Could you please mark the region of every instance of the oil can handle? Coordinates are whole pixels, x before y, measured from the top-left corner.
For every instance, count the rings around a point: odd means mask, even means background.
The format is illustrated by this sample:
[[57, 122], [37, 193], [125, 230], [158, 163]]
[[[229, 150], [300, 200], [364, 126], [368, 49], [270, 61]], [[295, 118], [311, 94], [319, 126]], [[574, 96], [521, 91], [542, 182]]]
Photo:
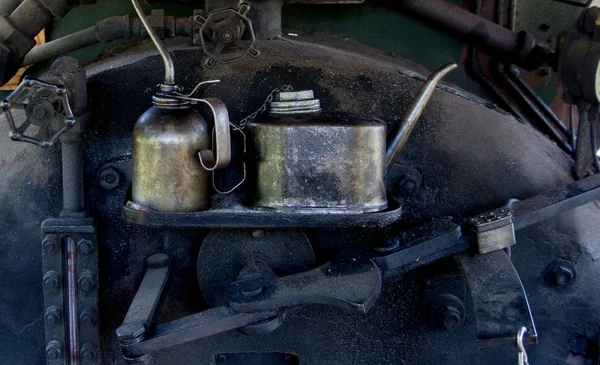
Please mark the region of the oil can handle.
[[229, 116], [228, 111], [225, 105], [221, 100], [214, 98], [198, 99], [198, 101], [209, 106], [213, 114], [215, 126], [213, 132], [212, 150], [200, 150], [199, 155], [200, 161], [203, 167], [208, 171], [212, 171], [224, 168], [228, 166], [231, 159], [231, 141], [229, 125]]

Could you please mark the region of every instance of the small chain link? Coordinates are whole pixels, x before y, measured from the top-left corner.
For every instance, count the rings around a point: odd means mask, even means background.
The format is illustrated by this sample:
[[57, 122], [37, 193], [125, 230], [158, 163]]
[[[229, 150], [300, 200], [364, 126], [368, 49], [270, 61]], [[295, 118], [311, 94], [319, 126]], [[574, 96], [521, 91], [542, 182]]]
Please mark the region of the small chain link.
[[242, 130], [246, 127], [247, 123], [255, 120], [259, 114], [264, 113], [269, 105], [274, 99], [274, 95], [278, 92], [288, 92], [293, 91], [293, 87], [290, 85], [285, 85], [280, 87], [273, 89], [259, 109], [254, 112], [241, 120], [236, 126], [238, 129]]

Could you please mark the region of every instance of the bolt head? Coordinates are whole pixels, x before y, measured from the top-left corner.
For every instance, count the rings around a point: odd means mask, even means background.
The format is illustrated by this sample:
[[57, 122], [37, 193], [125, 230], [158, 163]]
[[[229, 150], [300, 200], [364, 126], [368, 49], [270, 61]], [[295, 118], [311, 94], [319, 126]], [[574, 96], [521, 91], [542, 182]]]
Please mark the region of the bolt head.
[[86, 239], [83, 239], [78, 242], [78, 248], [79, 252], [86, 256], [92, 253], [94, 249], [94, 245], [91, 241]]
[[254, 229], [256, 230], [252, 230], [252, 234], [251, 232], [252, 238], [257, 239], [263, 239], [265, 236], [265, 231], [260, 229]]
[[43, 279], [43, 284], [45, 289], [48, 290], [53, 290], [58, 288], [59, 282], [59, 278], [58, 273], [51, 271], [46, 273]]
[[44, 237], [44, 238], [42, 242], [43, 247], [43, 251], [46, 253], [50, 253], [54, 252], [58, 250], [58, 236], [57, 236], [53, 234], [49, 234]]
[[49, 360], [56, 360], [60, 358], [61, 356], [60, 343], [57, 341], [50, 341], [47, 346], [46, 349], [46, 358]]
[[555, 285], [562, 287], [566, 287], [572, 285], [574, 281], [575, 277], [573, 271], [569, 268], [565, 266], [558, 266], [553, 272], [554, 281]]
[[80, 317], [80, 322], [88, 326], [93, 326], [96, 324], [97, 320], [97, 316], [96, 312], [93, 308], [87, 307], [82, 310]]
[[443, 315], [442, 323], [441, 323], [443, 328], [447, 330], [452, 330], [456, 328], [460, 325], [461, 321], [461, 315], [459, 311], [455, 308], [449, 308]]
[[96, 285], [95, 280], [91, 274], [89, 273], [85, 273], [80, 276], [80, 277], [78, 281], [78, 284], [81, 290], [86, 291], [91, 291]]
[[100, 171], [99, 176], [99, 182], [102, 187], [107, 190], [113, 190], [119, 187], [121, 183], [121, 174], [117, 170], [112, 167], [106, 167]]
[[55, 307], [52, 307], [48, 308], [46, 313], [45, 316], [45, 320], [46, 324], [50, 325], [59, 324], [61, 320], [60, 315], [58, 311]]
[[95, 356], [94, 352], [88, 349], [85, 349], [81, 351], [81, 358], [85, 360], [93, 360]]

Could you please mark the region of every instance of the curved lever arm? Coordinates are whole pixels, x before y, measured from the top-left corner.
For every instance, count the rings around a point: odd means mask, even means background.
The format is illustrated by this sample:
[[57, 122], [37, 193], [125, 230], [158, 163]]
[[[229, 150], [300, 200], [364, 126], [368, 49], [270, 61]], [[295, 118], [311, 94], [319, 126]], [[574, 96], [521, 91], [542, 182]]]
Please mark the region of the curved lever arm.
[[228, 166], [231, 159], [231, 141], [229, 123], [229, 117], [227, 109], [225, 105], [221, 100], [214, 98], [208, 98], [204, 99], [195, 99], [209, 106], [213, 114], [215, 126], [213, 130], [213, 146], [212, 150], [203, 150], [199, 152], [200, 161], [203, 167], [208, 171], [212, 171], [224, 168]]

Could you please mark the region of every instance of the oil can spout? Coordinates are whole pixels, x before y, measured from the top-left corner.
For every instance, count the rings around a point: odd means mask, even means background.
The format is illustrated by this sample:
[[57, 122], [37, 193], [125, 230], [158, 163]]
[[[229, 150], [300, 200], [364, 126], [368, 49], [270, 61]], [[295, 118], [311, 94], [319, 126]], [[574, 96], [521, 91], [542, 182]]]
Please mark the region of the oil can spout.
[[131, 0], [135, 10], [148, 34], [162, 57], [165, 67], [165, 77], [164, 82], [161, 86], [161, 91], [164, 92], [169, 93], [175, 90], [175, 70], [173, 61], [167, 49], [145, 15], [138, 1], [139, 0]]
[[437, 84], [449, 73], [458, 67], [456, 63], [451, 63], [442, 67], [433, 73], [421, 88], [409, 109], [404, 115], [394, 136], [387, 148], [387, 161], [386, 166], [389, 173], [399, 155], [406, 143], [413, 129], [436, 88]]

